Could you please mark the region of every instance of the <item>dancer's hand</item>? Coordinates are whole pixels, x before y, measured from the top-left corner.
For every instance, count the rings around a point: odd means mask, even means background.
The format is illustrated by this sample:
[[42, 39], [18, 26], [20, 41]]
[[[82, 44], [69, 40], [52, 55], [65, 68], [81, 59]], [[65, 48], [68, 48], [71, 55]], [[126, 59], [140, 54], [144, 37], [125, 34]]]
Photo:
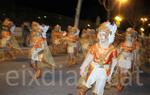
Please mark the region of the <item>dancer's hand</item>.
[[84, 74], [84, 68], [80, 68], [80, 76], [83, 76]]
[[67, 34], [67, 32], [65, 32], [64, 31], [63, 36], [66, 36]]
[[10, 30], [13, 36], [14, 35], [16, 34], [15, 31], [16, 26], [14, 25], [12, 26], [11, 26]]
[[42, 27], [43, 32], [47, 32], [49, 28], [49, 26], [44, 25], [46, 26]]
[[107, 82], [110, 83], [111, 83], [111, 76], [110, 74], [107, 78]]

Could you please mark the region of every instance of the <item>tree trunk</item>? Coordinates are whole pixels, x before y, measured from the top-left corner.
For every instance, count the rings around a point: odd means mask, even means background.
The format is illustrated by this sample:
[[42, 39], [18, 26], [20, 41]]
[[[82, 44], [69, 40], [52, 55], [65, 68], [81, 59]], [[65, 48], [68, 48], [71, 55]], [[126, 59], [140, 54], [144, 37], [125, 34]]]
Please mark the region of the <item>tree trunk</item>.
[[110, 18], [111, 12], [110, 10], [107, 10], [107, 20], [111, 19]]
[[78, 0], [78, 4], [77, 5], [75, 18], [74, 27], [77, 27], [78, 28], [79, 23], [80, 13], [82, 2], [84, 0]]
[[97, 16], [96, 21], [96, 27], [98, 27], [101, 21], [99, 20], [101, 20], [99, 16]]

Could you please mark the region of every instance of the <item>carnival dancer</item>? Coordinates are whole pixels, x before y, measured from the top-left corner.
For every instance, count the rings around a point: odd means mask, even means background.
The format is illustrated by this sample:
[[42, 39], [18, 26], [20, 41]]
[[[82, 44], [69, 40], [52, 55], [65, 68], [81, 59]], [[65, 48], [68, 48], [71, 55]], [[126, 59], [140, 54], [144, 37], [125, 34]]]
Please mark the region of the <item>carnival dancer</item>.
[[136, 80], [137, 73], [142, 62], [141, 61], [141, 47], [142, 47], [140, 42], [139, 39], [138, 32], [137, 31], [133, 29], [133, 34], [132, 32], [133, 36], [133, 42], [135, 46], [135, 49], [133, 51], [133, 62], [131, 72], [132, 76], [132, 80], [135, 84]]
[[61, 31], [61, 26], [57, 24], [58, 25], [55, 25], [53, 30], [52, 31], [51, 39], [52, 43], [52, 47], [54, 54], [57, 54], [59, 52], [60, 48], [58, 47], [62, 44], [61, 43], [60, 41], [63, 34]]
[[[1, 30], [2, 28], [1, 33], [1, 38], [2, 36], [1, 43], [1, 47], [6, 49], [10, 49], [9, 48], [10, 43], [9, 43], [11, 36], [10, 30], [11, 22], [9, 18], [7, 18], [2, 22], [2, 26]], [[4, 51], [2, 55], [4, 55], [2, 57], [2, 61], [4, 61], [6, 56], [5, 55], [5, 51], [6, 51], [6, 53], [10, 55], [14, 60], [15, 58], [15, 56], [11, 53], [7, 51], [9, 50], [5, 50]]]
[[95, 30], [89, 27], [88, 28], [83, 30], [82, 33], [80, 40], [80, 41], [82, 48], [82, 52], [84, 57], [82, 58], [85, 58], [87, 52], [89, 47], [95, 44], [96, 40], [96, 35]]
[[43, 63], [43, 67], [45, 65], [47, 67], [56, 67], [55, 63], [53, 58], [49, 47], [47, 43], [47, 42], [46, 38], [47, 40], [46, 34], [49, 28], [50, 27], [46, 25], [42, 25], [41, 27], [42, 31], [42, 39], [43, 37], [44, 48], [43, 53], [42, 51], [39, 55], [40, 62]]
[[91, 46], [96, 43], [96, 31], [95, 30], [91, 28], [90, 31], [88, 28], [89, 34], [89, 40], [90, 46]]
[[77, 57], [79, 57], [79, 51], [80, 45], [79, 38], [80, 30], [77, 28], [73, 27], [72, 29], [74, 30], [74, 34], [73, 35], [75, 39], [76, 39], [74, 43], [75, 55]]
[[66, 37], [63, 39], [65, 39], [67, 43], [67, 47], [68, 59], [68, 64], [71, 65], [76, 64], [76, 60], [75, 51], [76, 43], [77, 39], [75, 34], [76, 32], [76, 28], [75, 27], [71, 27], [71, 28], [68, 32]]
[[[1, 47], [4, 48], [4, 53], [5, 53], [9, 55], [11, 57], [9, 58], [15, 59], [16, 58], [12, 51], [13, 48], [16, 48], [16, 46], [19, 47], [14, 37], [13, 36], [15, 27], [12, 21], [8, 18], [7, 18], [3, 21], [2, 25], [2, 29], [1, 33], [2, 37], [1, 43]], [[4, 54], [3, 59], [5, 59], [5, 54]]]
[[98, 33], [97, 35], [99, 42], [95, 44], [92, 46], [91, 46], [85, 59], [83, 63], [80, 68], [80, 74], [81, 76], [79, 80], [78, 91], [78, 95], [85, 95], [88, 89], [92, 87], [94, 87], [93, 92], [94, 95], [103, 95], [104, 91], [104, 88], [107, 80], [108, 82], [111, 80], [111, 76], [113, 72], [114, 68], [117, 63], [117, 58], [116, 60], [117, 54], [117, 52], [115, 48], [112, 44], [113, 40], [114, 42], [115, 33], [117, 28], [115, 23], [107, 21], [103, 23], [102, 23], [98, 29]]
[[82, 48], [83, 58], [85, 58], [88, 51], [89, 45], [90, 47], [89, 37], [89, 33], [87, 32], [90, 32], [86, 30], [88, 29], [83, 29], [82, 34], [80, 40], [81, 46]]
[[33, 21], [31, 26], [32, 30], [31, 32], [32, 38], [30, 43], [31, 49], [31, 65], [34, 70], [35, 73], [33, 78], [36, 79], [40, 77], [41, 75], [41, 70], [38, 66], [38, 65], [40, 61], [38, 56], [41, 51], [44, 50], [44, 42], [43, 44], [44, 41], [42, 37], [42, 30], [39, 23], [34, 21]]
[[42, 26], [37, 22], [33, 21], [32, 24], [32, 33], [31, 31], [32, 35], [31, 46], [32, 47], [31, 50], [31, 65], [34, 70], [35, 73], [33, 78], [36, 79], [38, 79], [42, 74], [42, 72], [41, 67], [45, 66], [50, 67], [48, 66], [52, 66], [56, 65], [54, 63], [54, 61], [51, 54], [48, 46], [47, 45], [46, 37], [46, 33], [49, 27], [50, 26]]
[[40, 62], [39, 56], [38, 56], [40, 52], [42, 52], [44, 49], [44, 44], [45, 46], [44, 41], [42, 37], [42, 30], [40, 24], [37, 22], [33, 21], [32, 24], [31, 28], [32, 26], [32, 33], [31, 31], [32, 35], [31, 43], [30, 43], [32, 48], [31, 49], [31, 62], [32, 68], [33, 68], [35, 72], [34, 77], [36, 79], [40, 77], [41, 75], [41, 70], [38, 66], [39, 63], [40, 65], [39, 61]]
[[118, 59], [119, 75], [119, 80], [118, 78], [119, 82], [117, 86], [118, 91], [122, 91], [124, 87], [124, 83], [125, 84], [127, 80], [125, 79], [128, 75], [131, 69], [133, 64], [132, 65], [133, 61], [133, 52], [135, 49], [136, 44], [134, 43], [133, 34], [133, 30], [132, 28], [128, 28], [126, 31], [126, 36], [125, 41], [121, 43], [120, 50], [119, 50], [121, 53]]
[[1, 47], [6, 47], [9, 40], [10, 40], [11, 36], [10, 29], [11, 23], [10, 19], [6, 18], [3, 22], [2, 24], [2, 28], [1, 35], [2, 36]]
[[133, 61], [134, 65], [137, 65], [134, 67], [139, 66], [141, 65], [140, 58], [140, 52], [141, 44], [138, 37], [138, 32], [137, 31], [133, 29], [133, 34], [132, 32], [133, 36], [133, 42], [135, 46], [135, 48], [133, 52], [133, 56], [134, 60], [133, 58], [134, 63]]

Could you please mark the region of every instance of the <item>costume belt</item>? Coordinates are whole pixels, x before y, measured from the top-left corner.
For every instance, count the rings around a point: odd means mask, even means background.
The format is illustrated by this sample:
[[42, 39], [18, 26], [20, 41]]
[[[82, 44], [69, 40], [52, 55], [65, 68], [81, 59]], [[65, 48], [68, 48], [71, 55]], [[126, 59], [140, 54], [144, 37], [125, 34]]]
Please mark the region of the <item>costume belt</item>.
[[96, 62], [92, 61], [91, 64], [92, 66], [100, 68], [106, 68], [104, 67], [109, 65], [107, 64], [100, 64]]
[[123, 53], [122, 51], [122, 54], [128, 56], [128, 55], [132, 55], [132, 52], [128, 52], [124, 51]]

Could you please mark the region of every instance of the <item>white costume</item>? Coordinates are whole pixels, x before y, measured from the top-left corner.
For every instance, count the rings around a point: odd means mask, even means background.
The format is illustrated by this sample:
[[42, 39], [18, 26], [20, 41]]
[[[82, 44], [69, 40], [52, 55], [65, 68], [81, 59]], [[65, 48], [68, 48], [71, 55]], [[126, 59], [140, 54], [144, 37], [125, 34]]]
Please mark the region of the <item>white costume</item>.
[[35, 22], [33, 22], [32, 25], [32, 31], [35, 33], [32, 35], [32, 39], [31, 46], [32, 46], [31, 53], [31, 60], [35, 62], [36, 61], [40, 61], [39, 57], [39, 53], [44, 50], [44, 49], [47, 44], [46, 40], [45, 42], [46, 37], [46, 33], [49, 27], [50, 26], [46, 26], [42, 27], [39, 23]]
[[133, 50], [135, 49], [135, 45], [133, 41], [132, 32], [132, 28], [128, 28], [127, 31], [126, 35], [126, 39], [125, 42], [121, 43], [121, 51], [122, 51], [118, 61], [120, 69], [121, 68], [127, 69], [125, 70], [131, 69], [133, 60]]
[[118, 66], [125, 69], [131, 69], [133, 57], [132, 53], [126, 52], [122, 52], [122, 53], [118, 61], [119, 65]]
[[[41, 33], [35, 35], [38, 36], [35, 40], [35, 43], [34, 41], [32, 49], [31, 53], [32, 51], [31, 59], [34, 61], [40, 61], [39, 56], [39, 52], [40, 52], [45, 49], [44, 48], [45, 45], [43, 40], [42, 42], [42, 36], [39, 34]], [[39, 45], [38, 46], [38, 44], [39, 44]]]
[[[114, 36], [117, 28], [115, 24], [113, 25], [110, 24], [110, 22], [105, 22], [100, 26], [98, 35], [99, 43], [98, 43], [94, 45], [90, 48], [85, 60], [80, 68], [80, 74], [85, 80], [83, 84], [85, 87], [89, 89], [90, 88], [94, 85], [94, 89], [93, 92], [94, 93], [97, 95], [103, 95], [104, 91], [104, 89], [107, 79], [110, 80], [111, 76], [113, 72], [114, 67], [116, 64], [117, 63], [116, 59], [115, 59], [117, 55], [115, 54], [117, 53], [116, 50], [111, 44], [114, 40]], [[80, 95], [85, 95], [86, 92], [82, 92], [82, 90], [79, 90]], [[87, 66], [88, 68], [87, 73], [86, 70]], [[111, 68], [108, 67], [110, 67], [110, 63], [111, 65]]]

